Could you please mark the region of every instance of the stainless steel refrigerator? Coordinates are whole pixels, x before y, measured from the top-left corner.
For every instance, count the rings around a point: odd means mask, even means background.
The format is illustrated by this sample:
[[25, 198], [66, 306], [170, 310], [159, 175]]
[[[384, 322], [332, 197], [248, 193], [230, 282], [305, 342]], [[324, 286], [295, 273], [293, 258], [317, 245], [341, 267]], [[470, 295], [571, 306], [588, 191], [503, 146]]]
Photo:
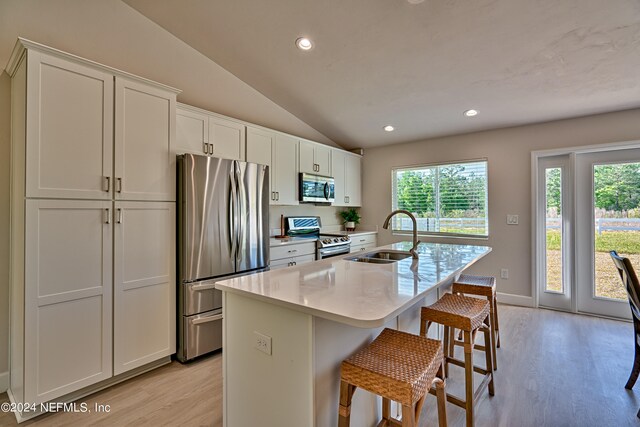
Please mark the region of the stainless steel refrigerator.
[[268, 166], [207, 156], [184, 154], [177, 158], [178, 194], [178, 310], [178, 359], [183, 362], [222, 347], [222, 293], [214, 288], [214, 283], [224, 277], [246, 274], [267, 268], [269, 263], [269, 232], [268, 228], [269, 206], [269, 185]]

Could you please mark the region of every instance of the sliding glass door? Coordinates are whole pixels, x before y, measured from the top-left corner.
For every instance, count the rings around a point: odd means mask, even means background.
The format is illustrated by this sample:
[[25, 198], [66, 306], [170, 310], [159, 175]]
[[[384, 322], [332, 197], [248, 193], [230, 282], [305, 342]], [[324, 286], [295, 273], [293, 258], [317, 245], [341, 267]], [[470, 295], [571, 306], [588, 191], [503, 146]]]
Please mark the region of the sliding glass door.
[[614, 152], [603, 152], [577, 155], [576, 160], [576, 193], [577, 197], [576, 238], [576, 278], [578, 289], [577, 310], [584, 312], [622, 318], [631, 318], [626, 293], [608, 251], [615, 250], [620, 254], [630, 258], [636, 269], [640, 269], [640, 150], [623, 150]]
[[629, 258], [640, 272], [640, 149], [621, 149], [617, 150], [590, 152], [578, 152], [559, 156], [539, 157], [537, 161], [535, 244], [535, 271], [538, 295], [538, 304], [543, 307], [621, 318], [630, 318], [627, 295], [609, 254], [612, 249]]

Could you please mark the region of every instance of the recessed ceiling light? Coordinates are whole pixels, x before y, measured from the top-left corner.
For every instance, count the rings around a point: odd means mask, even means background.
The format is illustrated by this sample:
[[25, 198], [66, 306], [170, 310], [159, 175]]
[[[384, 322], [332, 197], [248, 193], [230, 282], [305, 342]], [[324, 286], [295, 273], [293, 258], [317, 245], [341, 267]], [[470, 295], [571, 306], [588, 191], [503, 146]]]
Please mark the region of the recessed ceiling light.
[[309, 50], [313, 48], [313, 44], [311, 40], [305, 37], [300, 37], [295, 42], [297, 47], [302, 50]]
[[406, 0], [409, 2], [407, 3], [414, 4], [418, 4], [424, 2], [424, 0]]
[[389, 132], [395, 131], [394, 130], [395, 128], [391, 125], [387, 125], [382, 128], [386, 131]]
[[463, 112], [464, 116], [469, 117], [473, 117], [477, 115], [478, 115], [478, 111], [474, 109], [470, 109]]

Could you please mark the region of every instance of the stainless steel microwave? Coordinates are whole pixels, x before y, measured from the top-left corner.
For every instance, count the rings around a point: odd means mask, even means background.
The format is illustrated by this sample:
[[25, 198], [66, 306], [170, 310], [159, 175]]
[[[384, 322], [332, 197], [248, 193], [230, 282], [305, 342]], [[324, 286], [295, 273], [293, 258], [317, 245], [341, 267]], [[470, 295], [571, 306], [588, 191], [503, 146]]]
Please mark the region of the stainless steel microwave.
[[320, 203], [332, 203], [335, 198], [335, 187], [334, 178], [330, 177], [306, 173], [299, 173], [299, 202]]

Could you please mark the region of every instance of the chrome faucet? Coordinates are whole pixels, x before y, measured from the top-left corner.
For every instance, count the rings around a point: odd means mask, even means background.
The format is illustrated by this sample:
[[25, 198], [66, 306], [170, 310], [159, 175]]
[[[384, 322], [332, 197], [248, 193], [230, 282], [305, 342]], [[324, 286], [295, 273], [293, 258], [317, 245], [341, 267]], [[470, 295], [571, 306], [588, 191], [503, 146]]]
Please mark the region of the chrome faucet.
[[420, 242], [417, 237], [417, 222], [415, 216], [407, 210], [395, 210], [388, 215], [384, 222], [383, 227], [384, 229], [388, 229], [391, 218], [395, 215], [400, 213], [405, 214], [411, 218], [413, 225], [413, 247], [409, 251], [414, 259], [418, 259], [417, 247]]

